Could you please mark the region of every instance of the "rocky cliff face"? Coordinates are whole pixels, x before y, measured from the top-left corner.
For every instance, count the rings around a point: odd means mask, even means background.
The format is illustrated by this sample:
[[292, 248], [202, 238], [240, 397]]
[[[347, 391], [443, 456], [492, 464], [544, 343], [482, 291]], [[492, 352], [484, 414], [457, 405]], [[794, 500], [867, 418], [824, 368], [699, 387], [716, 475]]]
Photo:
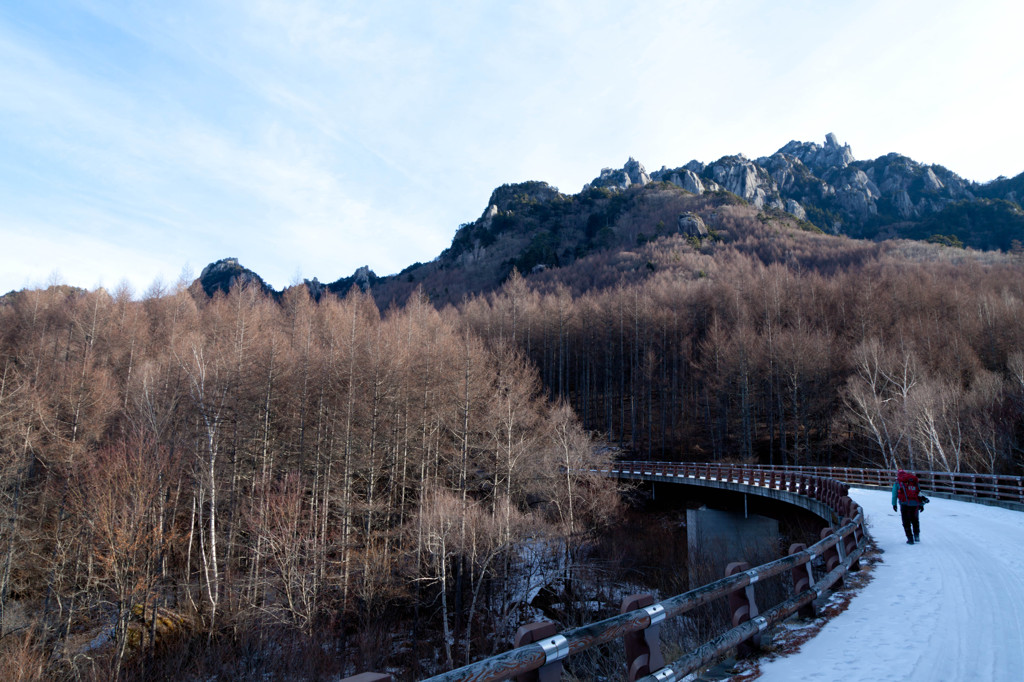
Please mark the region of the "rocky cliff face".
[[492, 192], [485, 215], [490, 212], [492, 216], [500, 212], [509, 211], [513, 206], [525, 202], [539, 202], [550, 201], [559, 195], [558, 190], [545, 182], [535, 181], [503, 185]]
[[[343, 296], [349, 292], [353, 286], [358, 287], [361, 291], [366, 292], [371, 290], [374, 284], [380, 279], [369, 267], [364, 265], [358, 268], [351, 276], [341, 278], [327, 285], [326, 290]], [[317, 296], [310, 287], [310, 293], [318, 300]]]
[[849, 145], [840, 145], [834, 133], [829, 133], [826, 137], [824, 145], [820, 146], [812, 142], [805, 142], [791, 141], [777, 152], [795, 158], [809, 168], [820, 171], [836, 168], [843, 169], [855, 160]]
[[694, 160], [680, 168], [674, 169], [663, 168], [651, 175], [652, 180], [666, 182], [681, 187], [697, 195], [706, 192], [727, 191], [736, 195], [759, 208], [766, 206], [782, 209], [786, 206], [769, 171], [741, 154], [724, 157], [708, 165]]
[[679, 233], [689, 237], [693, 237], [701, 239], [708, 236], [709, 232], [703, 220], [698, 214], [691, 212], [687, 212], [680, 215], [677, 220], [677, 229]]
[[[994, 195], [984, 191], [984, 186], [969, 182], [941, 166], [921, 164], [899, 154], [890, 154], [873, 160], [857, 161], [849, 145], [840, 143], [834, 134], [828, 133], [823, 145], [811, 142], [790, 141], [773, 155], [752, 160], [742, 155], [726, 156], [708, 164], [693, 160], [681, 168], [664, 168], [651, 174], [649, 180], [671, 183], [695, 194], [725, 190], [738, 196], [758, 208], [772, 208], [785, 211], [802, 220], [809, 220], [827, 231], [861, 237], [874, 237], [888, 223], [922, 220], [960, 201], [974, 201], [979, 195], [1016, 202], [1016, 182], [1003, 179]], [[642, 165], [631, 157], [622, 170], [603, 169], [600, 176], [586, 186], [624, 189], [634, 184], [645, 182]]]
[[228, 293], [235, 285], [250, 286], [257, 286], [263, 293], [274, 294], [273, 289], [256, 273], [240, 265], [237, 258], [229, 257], [217, 261], [206, 266], [193, 286], [198, 284], [207, 296], [212, 296], [218, 292]]
[[602, 169], [600, 175], [591, 182], [584, 186], [584, 191], [591, 188], [601, 188], [624, 189], [636, 185], [644, 186], [652, 180], [641, 163], [630, 157], [624, 167], [618, 170], [609, 168]]

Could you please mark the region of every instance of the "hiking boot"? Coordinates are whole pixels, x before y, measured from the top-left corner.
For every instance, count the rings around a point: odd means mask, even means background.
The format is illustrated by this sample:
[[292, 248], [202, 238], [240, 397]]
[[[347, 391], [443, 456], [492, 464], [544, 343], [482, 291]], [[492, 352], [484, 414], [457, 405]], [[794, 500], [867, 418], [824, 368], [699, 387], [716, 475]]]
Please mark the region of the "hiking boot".
[[907, 542], [907, 544], [912, 545], [914, 544], [914, 540], [912, 537], [908, 537]]
[[920, 536], [919, 534], [915, 534], [913, 539], [915, 540], [913, 541], [919, 543], [920, 541]]

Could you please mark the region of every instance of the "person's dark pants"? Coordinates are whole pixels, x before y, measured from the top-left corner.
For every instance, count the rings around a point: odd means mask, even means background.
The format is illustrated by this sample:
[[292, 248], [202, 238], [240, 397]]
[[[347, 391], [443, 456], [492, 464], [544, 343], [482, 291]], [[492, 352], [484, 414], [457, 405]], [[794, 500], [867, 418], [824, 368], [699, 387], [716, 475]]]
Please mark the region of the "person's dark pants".
[[908, 541], [920, 535], [919, 516], [919, 507], [902, 504], [900, 506], [902, 524]]

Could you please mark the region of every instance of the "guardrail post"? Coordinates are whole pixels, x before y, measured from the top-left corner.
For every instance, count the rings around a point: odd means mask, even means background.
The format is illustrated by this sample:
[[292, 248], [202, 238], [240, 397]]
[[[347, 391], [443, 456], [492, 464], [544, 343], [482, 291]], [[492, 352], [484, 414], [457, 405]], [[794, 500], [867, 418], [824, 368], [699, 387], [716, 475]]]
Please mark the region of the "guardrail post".
[[[548, 638], [552, 638], [552, 649], [556, 649], [558, 644], [555, 640], [557, 631], [555, 624], [547, 621], [542, 621], [521, 626], [517, 631], [514, 642], [515, 648], [539, 642]], [[551, 661], [551, 654], [548, 655], [550, 662], [538, 669], [519, 675], [515, 678], [517, 682], [556, 682], [560, 679], [562, 670], [562, 660], [568, 652], [564, 654], [556, 653], [559, 657]], [[557, 636], [564, 642], [565, 637]], [[544, 647], [547, 654], [548, 647]]]
[[[848, 535], [839, 539], [844, 548], [843, 555], [848, 557], [857, 549], [858, 543], [857, 531], [855, 530]], [[855, 560], [850, 564], [849, 571], [855, 572], [860, 570], [859, 560]], [[840, 527], [852, 522], [851, 518], [845, 517], [841, 519]], [[848, 508], [848, 512], [852, 515], [855, 508], [852, 499]]]
[[845, 517], [850, 516], [850, 508], [852, 501], [849, 496], [844, 495], [839, 498], [836, 505], [833, 507], [834, 509], [840, 517]]
[[[793, 595], [795, 596], [812, 587], [814, 583], [811, 562], [809, 561], [805, 564], [790, 568], [793, 586]], [[798, 615], [803, 618], [812, 619], [816, 617], [816, 608], [812, 602], [798, 610]], [[807, 546], [803, 543], [794, 543], [789, 546], [788, 554], [793, 555], [805, 551]]]
[[[838, 544], [825, 550], [822, 556], [825, 563], [825, 573], [831, 572], [840, 562], [841, 558], [839, 553]], [[832, 527], [826, 527], [820, 531], [820, 538], [824, 539], [835, 532]], [[835, 584], [836, 588], [843, 587], [843, 579], [841, 576]]]
[[[729, 593], [729, 609], [731, 614], [732, 626], [735, 627], [759, 615], [755, 599], [753, 583]], [[743, 642], [737, 647], [741, 656], [748, 655], [761, 646], [761, 639], [760, 634], [754, 634], [748, 642]], [[727, 577], [750, 570], [750, 564], [746, 562], [733, 562], [727, 565], [725, 573]]]
[[625, 646], [627, 679], [632, 682], [664, 667], [665, 661], [661, 651], [660, 634], [660, 622], [665, 618], [665, 610], [660, 604], [655, 606], [653, 596], [649, 594], [635, 594], [624, 597], [621, 603], [620, 614], [644, 608], [650, 617], [651, 623], [645, 630], [626, 633], [623, 637]]
[[393, 682], [393, 678], [390, 674], [386, 674], [367, 672], [369, 673], [361, 673], [350, 677], [344, 678], [339, 682]]

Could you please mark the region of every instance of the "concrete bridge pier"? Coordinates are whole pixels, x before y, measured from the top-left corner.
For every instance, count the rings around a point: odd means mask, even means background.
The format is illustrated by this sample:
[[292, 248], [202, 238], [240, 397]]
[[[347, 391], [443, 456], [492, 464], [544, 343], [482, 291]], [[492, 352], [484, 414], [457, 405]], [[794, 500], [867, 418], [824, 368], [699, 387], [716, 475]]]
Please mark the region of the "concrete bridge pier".
[[689, 570], [689, 586], [693, 589], [724, 576], [727, 564], [737, 561], [749, 561], [753, 566], [773, 560], [778, 556], [779, 523], [776, 519], [749, 513], [745, 510], [741, 512], [723, 511], [705, 508], [687, 510], [687, 542]]

